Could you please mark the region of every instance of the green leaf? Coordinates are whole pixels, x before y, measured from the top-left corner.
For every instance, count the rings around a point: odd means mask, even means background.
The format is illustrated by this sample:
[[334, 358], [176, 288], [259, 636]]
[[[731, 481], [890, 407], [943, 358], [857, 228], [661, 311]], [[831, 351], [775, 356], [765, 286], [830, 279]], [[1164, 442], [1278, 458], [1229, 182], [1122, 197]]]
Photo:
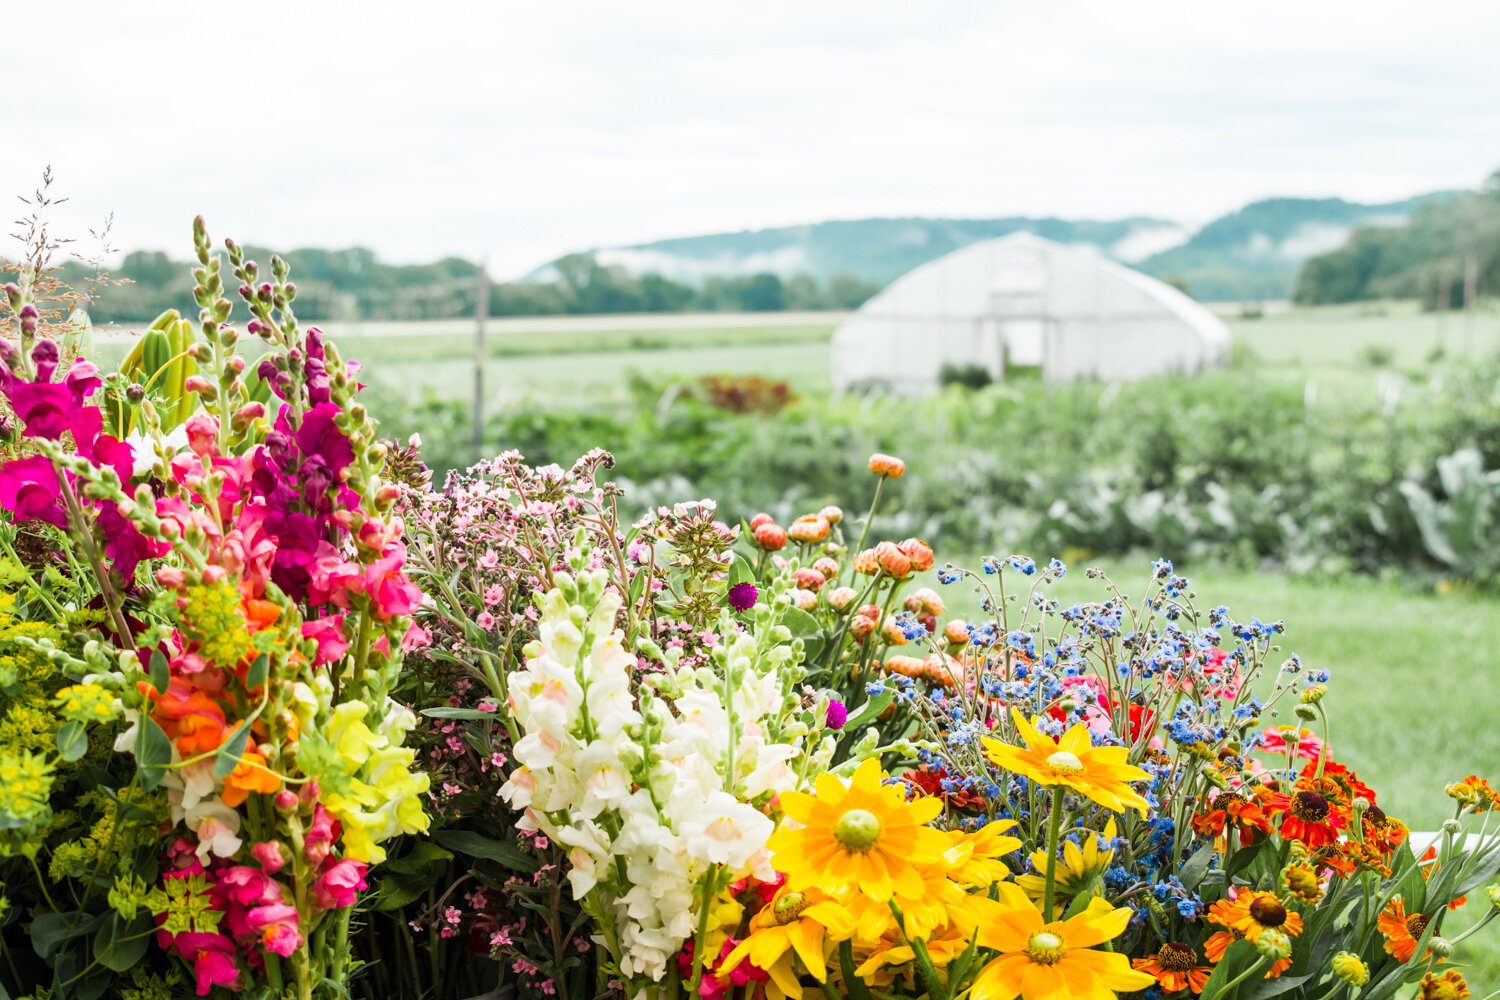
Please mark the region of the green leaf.
[[139, 721], [135, 752], [142, 790], [152, 791], [159, 785], [171, 761], [172, 751], [170, 740], [158, 724], [152, 718], [144, 717]]
[[250, 719], [239, 723], [228, 740], [219, 747], [215, 755], [214, 773], [217, 778], [224, 778], [230, 775], [241, 760], [246, 748], [250, 729]]
[[65, 913], [48, 912], [39, 916], [32, 921], [30, 933], [34, 950], [43, 959], [50, 958], [65, 941], [91, 932], [99, 922], [99, 917], [88, 918], [86, 914], [77, 911]]
[[432, 886], [425, 879], [409, 876], [389, 876], [378, 879], [378, 888], [372, 907], [377, 911], [384, 912], [403, 908], [421, 897]]
[[140, 913], [131, 921], [127, 922], [117, 913], [111, 912], [105, 923], [99, 930], [93, 942], [95, 958], [106, 967], [117, 972], [125, 972], [135, 967], [145, 955], [151, 942], [152, 919], [148, 914]]
[[536, 870], [539, 865], [539, 859], [522, 851], [514, 843], [495, 840], [470, 831], [460, 830], [440, 830], [430, 835], [431, 839], [456, 852], [473, 857], [489, 859], [520, 871], [531, 872]]
[[1195, 889], [1202, 881], [1208, 869], [1215, 852], [1214, 842], [1210, 839], [1184, 863], [1179, 873], [1180, 880], [1184, 886], [1190, 890]]
[[422, 715], [434, 718], [469, 720], [478, 720], [495, 721], [498, 717], [497, 713], [480, 711], [476, 709], [450, 707], [445, 706], [425, 709], [421, 710]]
[[158, 694], [165, 694], [170, 682], [170, 670], [168, 660], [160, 650], [154, 650], [150, 658], [150, 682]]
[[452, 853], [428, 841], [416, 841], [410, 850], [400, 858], [386, 861], [382, 866], [384, 870], [399, 874], [415, 874], [422, 873], [442, 865], [453, 858]]
[[1202, 1000], [1219, 1000], [1226, 985], [1253, 963], [1260, 959], [1253, 943], [1242, 940], [1230, 946], [1223, 956], [1206, 982], [1201, 995]]
[[261, 653], [252, 662], [247, 671], [246, 687], [249, 691], [260, 687], [266, 682], [269, 672], [269, 656], [265, 653]]
[[793, 637], [803, 639], [804, 654], [807, 659], [814, 659], [821, 650], [826, 640], [823, 628], [813, 616], [799, 609], [793, 608], [787, 611], [781, 622], [792, 633]]
[[88, 740], [86, 732], [82, 724], [76, 721], [70, 721], [61, 727], [56, 736], [56, 742], [58, 750], [63, 760], [70, 762], [74, 762], [82, 758], [88, 750]]
[[846, 720], [844, 730], [853, 731], [857, 728], [873, 721], [890, 705], [895, 696], [895, 691], [888, 690], [881, 694], [868, 699], [851, 715]]
[[740, 554], [735, 554], [729, 569], [728, 586], [732, 586], [742, 583], [754, 583], [754, 575], [750, 564]]

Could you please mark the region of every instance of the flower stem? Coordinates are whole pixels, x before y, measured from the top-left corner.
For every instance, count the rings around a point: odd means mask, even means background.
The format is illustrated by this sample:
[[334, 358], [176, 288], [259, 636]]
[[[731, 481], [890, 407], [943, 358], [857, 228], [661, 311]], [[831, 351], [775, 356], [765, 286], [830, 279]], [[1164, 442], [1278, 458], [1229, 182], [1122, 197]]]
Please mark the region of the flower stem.
[[1048, 833], [1043, 915], [1045, 922], [1050, 923], [1054, 920], [1054, 908], [1058, 842], [1060, 837], [1065, 786], [1058, 784], [1053, 790]]
[[927, 949], [925, 941], [918, 939], [912, 939], [907, 935], [904, 925], [904, 915], [894, 899], [889, 899], [888, 904], [895, 918], [897, 934], [901, 940], [911, 947], [915, 957], [917, 965], [926, 981], [930, 1000], [948, 1000], [948, 994], [936, 972]]
[[720, 875], [720, 871], [717, 867], [703, 886], [703, 898], [699, 909], [692, 967], [693, 973], [689, 993], [692, 997], [698, 994], [707, 961], [705, 953], [709, 917], [712, 904], [718, 893]]
[[1261, 970], [1268, 960], [1262, 955], [1256, 961], [1237, 976], [1224, 985], [1219, 991], [1218, 996], [1228, 995], [1232, 990], [1255, 973]]
[[870, 994], [863, 980], [856, 975], [851, 941], [847, 939], [839, 943], [839, 955], [840, 967], [847, 994], [853, 1000], [870, 1000]]
[[882, 474], [878, 480], [876, 489], [874, 493], [871, 506], [864, 523], [859, 542], [854, 551], [857, 553], [863, 550], [877, 509], [882, 489], [886, 476]]

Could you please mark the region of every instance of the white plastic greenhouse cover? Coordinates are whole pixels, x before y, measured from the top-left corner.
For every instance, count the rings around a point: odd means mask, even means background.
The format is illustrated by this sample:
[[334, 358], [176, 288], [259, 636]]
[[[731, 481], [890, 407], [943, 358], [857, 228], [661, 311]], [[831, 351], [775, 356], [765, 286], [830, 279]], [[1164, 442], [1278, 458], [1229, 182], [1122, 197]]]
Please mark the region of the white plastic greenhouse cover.
[[1228, 362], [1230, 331], [1220, 319], [1186, 295], [1156, 279], [1106, 259], [1092, 246], [1058, 244], [1027, 233], [1017, 233], [965, 247], [909, 272], [863, 306], [836, 330], [832, 344], [832, 379], [837, 390], [873, 389], [914, 396], [937, 390], [943, 365], [981, 366], [998, 382], [1008, 366], [1038, 366], [1047, 381], [1135, 379], [1170, 373], [1192, 374]]

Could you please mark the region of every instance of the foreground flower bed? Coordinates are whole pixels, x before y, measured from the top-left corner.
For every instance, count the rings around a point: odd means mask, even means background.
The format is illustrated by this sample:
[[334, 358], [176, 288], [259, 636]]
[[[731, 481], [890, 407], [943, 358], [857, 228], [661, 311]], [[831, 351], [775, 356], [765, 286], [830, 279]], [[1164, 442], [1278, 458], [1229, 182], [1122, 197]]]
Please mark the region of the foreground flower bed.
[[[358, 399], [358, 367], [292, 314], [296, 288], [278, 260], [267, 277], [230, 242], [227, 261], [250, 318], [237, 327], [216, 252], [198, 224], [197, 327], [167, 313], [116, 373], [65, 356], [25, 280], [6, 288], [16, 336], [4, 343], [0, 385], [8, 402], [0, 626], [0, 997], [464, 997], [504, 987], [522, 995], [917, 998], [1472, 996], [1443, 925], [1462, 904], [1500, 911], [1500, 849], [1487, 824], [1500, 798], [1480, 776], [1450, 776], [1454, 818], [1423, 853], [1335, 749], [1324, 711], [1328, 674], [1280, 651], [1282, 627], [1202, 602], [1166, 561], [1133, 598], [1095, 570], [1096, 600], [1063, 608], [1046, 593], [1068, 567], [1011, 554], [968, 570], [940, 564], [923, 540], [878, 537], [880, 488], [905, 472], [899, 458], [871, 456], [872, 505], [861, 519], [829, 506], [781, 526], [766, 514], [732, 527], [703, 499], [620, 524], [605, 451], [539, 470], [510, 452], [433, 487], [416, 446], [384, 441]], [[917, 577], [934, 569], [941, 584], [978, 590], [986, 619], [960, 622]], [[253, 365], [240, 350], [242, 335], [263, 342]]]

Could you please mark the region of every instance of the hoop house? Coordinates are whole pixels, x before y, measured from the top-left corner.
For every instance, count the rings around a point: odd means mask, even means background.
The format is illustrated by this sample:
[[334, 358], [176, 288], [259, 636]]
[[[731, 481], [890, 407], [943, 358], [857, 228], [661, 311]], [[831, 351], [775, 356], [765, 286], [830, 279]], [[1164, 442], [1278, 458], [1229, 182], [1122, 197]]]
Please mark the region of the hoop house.
[[937, 390], [944, 366], [981, 368], [999, 382], [1009, 367], [1037, 367], [1047, 381], [1135, 379], [1173, 373], [1192, 374], [1227, 362], [1231, 335], [1223, 321], [1186, 295], [1156, 279], [1104, 258], [1092, 245], [1061, 245], [1024, 232], [971, 245], [911, 271], [864, 305], [835, 331], [832, 349], [833, 384], [839, 390], [871, 389], [916, 396]]

